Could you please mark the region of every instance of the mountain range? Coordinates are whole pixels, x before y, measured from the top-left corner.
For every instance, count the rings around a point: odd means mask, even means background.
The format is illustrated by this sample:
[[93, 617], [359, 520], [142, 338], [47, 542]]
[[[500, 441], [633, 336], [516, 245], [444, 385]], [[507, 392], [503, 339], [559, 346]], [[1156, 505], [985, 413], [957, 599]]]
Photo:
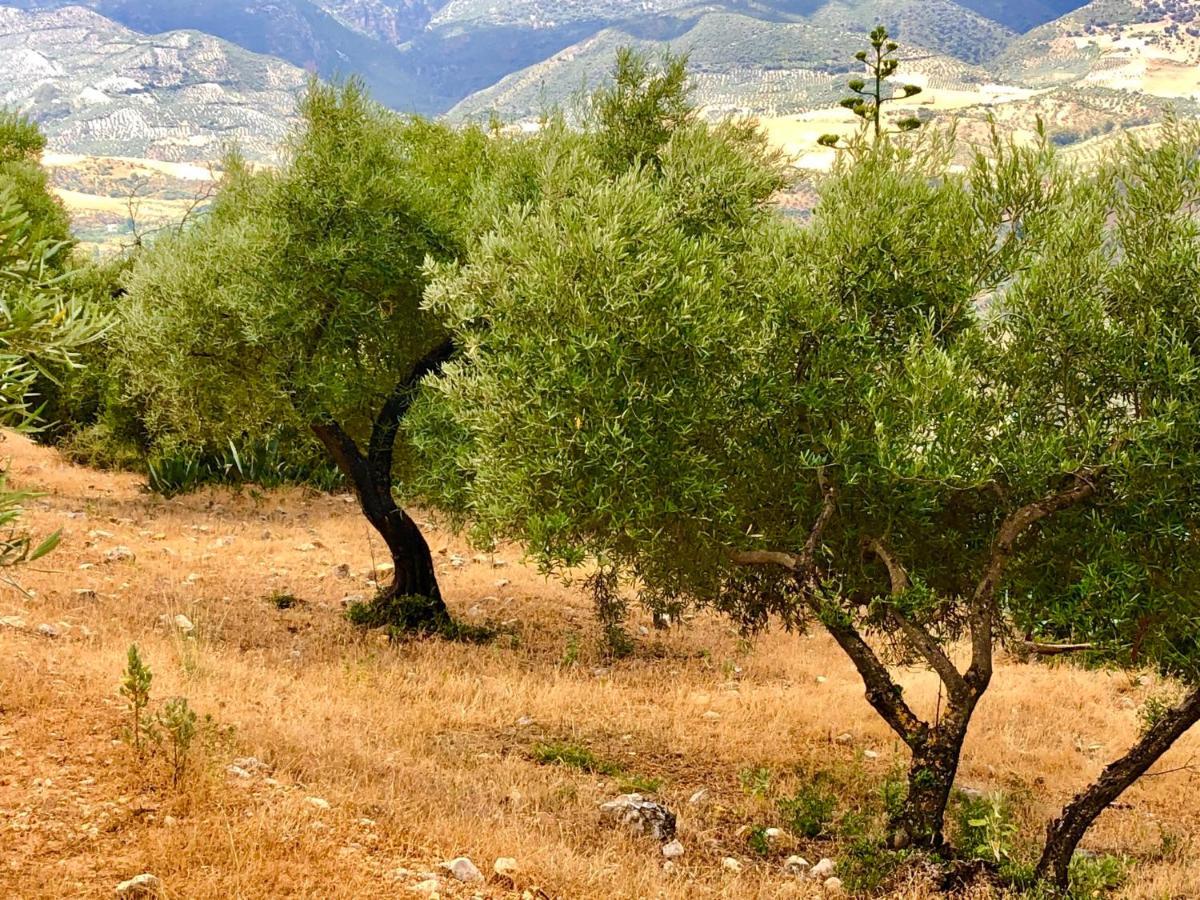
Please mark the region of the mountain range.
[[472, 120], [498, 115], [506, 121], [533, 119], [553, 107], [569, 107], [582, 87], [603, 77], [619, 45], [688, 53], [700, 105], [710, 114], [748, 113], [771, 119], [829, 118], [867, 31], [882, 22], [903, 45], [903, 76], [924, 86], [921, 115], [1015, 103], [1026, 109], [1046, 107], [1045, 91], [1061, 92], [1064, 108], [1080, 111], [1061, 126], [1082, 139], [1105, 130], [1104, 114], [1116, 125], [1155, 115], [1157, 99], [1189, 99], [1199, 92], [1200, 0], [784, 0], [0, 0], [0, 103], [25, 109], [45, 126], [55, 150], [183, 161], [210, 160], [233, 139], [251, 156], [267, 158], [288, 128], [295, 97], [310, 72], [329, 78], [360, 75], [380, 101], [400, 110]]

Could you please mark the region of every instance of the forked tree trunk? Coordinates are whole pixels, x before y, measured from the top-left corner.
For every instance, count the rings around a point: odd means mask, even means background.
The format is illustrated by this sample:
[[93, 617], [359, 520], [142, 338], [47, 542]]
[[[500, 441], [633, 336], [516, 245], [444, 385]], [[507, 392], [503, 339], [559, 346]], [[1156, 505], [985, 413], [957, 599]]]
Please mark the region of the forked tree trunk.
[[1069, 888], [1069, 868], [1078, 844], [1099, 815], [1166, 753], [1176, 741], [1200, 719], [1200, 687], [1196, 687], [1182, 703], [1161, 717], [1124, 756], [1110, 764], [1095, 782], [1075, 797], [1049, 826], [1045, 848], [1036, 869], [1037, 877], [1052, 884], [1063, 893]]
[[918, 847], [925, 849], [942, 849], [946, 844], [944, 833], [945, 813], [955, 781], [969, 717], [968, 712], [959, 719], [961, 724], [944, 723], [930, 729], [925, 738], [914, 742], [907, 780], [908, 794], [903, 807], [889, 825], [891, 846], [895, 849]]
[[356, 442], [332, 419], [314, 423], [311, 427], [354, 490], [364, 515], [379, 534], [388, 548], [394, 568], [391, 584], [379, 592], [371, 604], [360, 613], [360, 623], [373, 627], [388, 626], [414, 633], [447, 633], [452, 621], [441, 594], [429, 546], [417, 523], [396, 504], [392, 488], [393, 453], [399, 426], [412, 403], [417, 387], [425, 376], [439, 370], [453, 352], [453, 345], [447, 340], [417, 362], [409, 376], [400, 382], [384, 404], [374, 424], [367, 453], [363, 454]]

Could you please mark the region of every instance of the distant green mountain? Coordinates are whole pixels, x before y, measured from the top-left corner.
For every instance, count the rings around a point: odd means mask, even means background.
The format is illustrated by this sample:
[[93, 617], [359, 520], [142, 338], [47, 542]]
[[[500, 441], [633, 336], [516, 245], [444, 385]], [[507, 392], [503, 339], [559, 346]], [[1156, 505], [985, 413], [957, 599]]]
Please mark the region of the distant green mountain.
[[[874, 25], [874, 18], [846, 20], [835, 13], [804, 19], [766, 19], [702, 6], [657, 17], [654, 28], [620, 26], [607, 29], [541, 63], [506, 77], [494, 86], [468, 98], [450, 110], [452, 118], [483, 119], [495, 113], [505, 120], [528, 119], [555, 107], [568, 108], [585, 86], [607, 71], [618, 47], [630, 45], [655, 53], [665, 50], [688, 53], [698, 102], [713, 113], [735, 111], [771, 115], [782, 115], [835, 103], [844, 91], [845, 74], [854, 69], [853, 54], [863, 46], [863, 31]], [[904, 50], [907, 72], [922, 72], [944, 84], [972, 84], [987, 80], [987, 72], [951, 55], [918, 46], [909, 41]], [[977, 30], [980, 42], [991, 42], [1000, 26], [961, 10], [955, 21], [958, 36]], [[917, 0], [902, 7], [928, 5], [947, 17], [955, 12], [954, 4], [931, 0]]]

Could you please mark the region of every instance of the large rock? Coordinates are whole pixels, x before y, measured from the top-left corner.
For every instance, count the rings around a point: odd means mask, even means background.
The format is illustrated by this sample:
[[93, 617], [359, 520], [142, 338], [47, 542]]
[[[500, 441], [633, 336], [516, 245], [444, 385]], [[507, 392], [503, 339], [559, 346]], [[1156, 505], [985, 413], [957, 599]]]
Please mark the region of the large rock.
[[835, 862], [829, 858], [822, 858], [817, 864], [812, 867], [809, 873], [810, 877], [814, 879], [823, 881], [833, 876], [836, 868]]
[[474, 863], [468, 857], [459, 857], [443, 863], [441, 867], [448, 871], [450, 875], [460, 882], [471, 884], [481, 883], [486, 879]]
[[116, 888], [116, 895], [125, 898], [157, 898], [160, 894], [162, 885], [160, 880], [152, 874], [144, 873], [118, 884]]
[[664, 842], [672, 840], [676, 832], [676, 815], [659, 804], [645, 799], [642, 795], [634, 793], [622, 795], [601, 805], [600, 808], [605, 817], [618, 824], [623, 825], [635, 833], [647, 835]]

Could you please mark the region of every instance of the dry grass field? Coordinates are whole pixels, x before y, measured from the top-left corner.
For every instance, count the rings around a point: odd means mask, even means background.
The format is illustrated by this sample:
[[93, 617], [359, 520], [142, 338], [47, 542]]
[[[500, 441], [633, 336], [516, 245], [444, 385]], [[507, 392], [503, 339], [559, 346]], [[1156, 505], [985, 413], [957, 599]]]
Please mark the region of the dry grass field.
[[[824, 636], [772, 632], [749, 641], [706, 614], [669, 633], [641, 632], [632, 658], [609, 663], [597, 651], [589, 603], [579, 590], [543, 578], [510, 547], [484, 557], [455, 535], [432, 529], [447, 598], [458, 617], [501, 625], [502, 635], [484, 647], [429, 641], [390, 644], [343, 622], [341, 600], [370, 591], [374, 556], [364, 522], [346, 499], [303, 492], [208, 491], [166, 501], [143, 492], [137, 476], [82, 470], [16, 436], [0, 445], [14, 486], [44, 493], [27, 503], [27, 523], [40, 533], [63, 528], [62, 546], [0, 591], [0, 895], [7, 898], [109, 897], [118, 882], [146, 871], [160, 877], [166, 898], [369, 897], [733, 898], [822, 896], [820, 886], [782, 871], [788, 854], [833, 858], [848, 877], [851, 825], [878, 811], [880, 787], [906, 756], [865, 703], [856, 675]], [[1162, 688], [1153, 680], [1005, 662], [976, 718], [961, 775], [962, 785], [1008, 795], [1028, 840], [1035, 841], [1047, 816], [1130, 742], [1137, 729], [1136, 706]], [[1191, 735], [1140, 785], [1088, 836], [1088, 850], [1130, 854], [1130, 878], [1120, 897], [1200, 898], [1200, 777], [1186, 765], [1200, 752], [1200, 735]], [[118, 690], [127, 647], [137, 641], [154, 672], [154, 702], [180, 694], [212, 721], [177, 788], [158, 755], [141, 762], [119, 736], [128, 716]], [[677, 812], [685, 855], [666, 871], [657, 844], [614, 830], [597, 806], [637, 784]], [[831, 839], [806, 839], [785, 833], [762, 847], [750, 829], [784, 825], [777, 800], [822, 783], [837, 801]], [[437, 869], [442, 860], [468, 855], [488, 877], [486, 884], [461, 885]], [[896, 874], [887, 897], [936, 897], [918, 868]], [[592, 753], [593, 771], [544, 761], [547, 743]], [[938, 701], [931, 677], [912, 671], [905, 687], [927, 711]], [[249, 755], [267, 768], [232, 773], [232, 760]], [[512, 877], [492, 875], [499, 856], [517, 860]], [[195, 626], [189, 633], [172, 623], [178, 614]]]

